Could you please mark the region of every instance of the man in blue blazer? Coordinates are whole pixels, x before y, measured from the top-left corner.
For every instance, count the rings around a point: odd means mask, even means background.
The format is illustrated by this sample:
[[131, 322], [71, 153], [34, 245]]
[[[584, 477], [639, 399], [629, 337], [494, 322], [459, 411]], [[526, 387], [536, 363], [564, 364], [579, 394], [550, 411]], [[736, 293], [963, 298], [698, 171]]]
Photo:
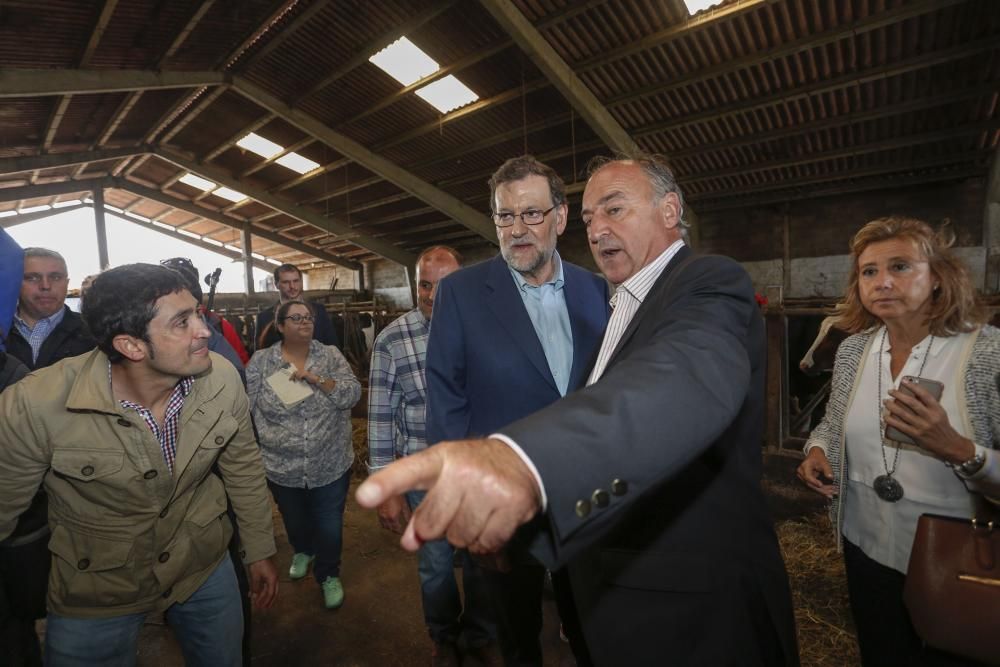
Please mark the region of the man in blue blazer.
[[[496, 258], [451, 274], [438, 284], [427, 356], [427, 434], [429, 443], [489, 434], [552, 403], [581, 385], [602, 338], [609, 312], [607, 283], [596, 275], [560, 259], [556, 249], [557, 238], [565, 230], [568, 215], [564, 184], [552, 169], [527, 155], [506, 161], [491, 178], [491, 204], [501, 252]], [[525, 550], [513, 544], [504, 555], [502, 571], [490, 569], [485, 574], [498, 626], [499, 642], [506, 664], [541, 665], [541, 599], [546, 569]], [[575, 626], [569, 610], [568, 590], [556, 576], [557, 599], [570, 633]]]
[[530, 541], [532, 553], [551, 567], [567, 566], [590, 658], [598, 665], [696, 665], [758, 667], [798, 665], [794, 620], [788, 581], [760, 482], [764, 407], [765, 338], [750, 279], [739, 264], [725, 257], [695, 255], [681, 240], [683, 200], [673, 175], [661, 159], [639, 155], [629, 159], [610, 160], [593, 170], [584, 192], [582, 216], [595, 260], [615, 289], [613, 314], [585, 388], [528, 417], [486, 435], [486, 440], [441, 443], [422, 455], [387, 468], [358, 488], [362, 505], [377, 506], [383, 493], [394, 495], [414, 485], [429, 491], [403, 534], [406, 549], [444, 533], [452, 543], [479, 554], [496, 551], [520, 528], [517, 536]]

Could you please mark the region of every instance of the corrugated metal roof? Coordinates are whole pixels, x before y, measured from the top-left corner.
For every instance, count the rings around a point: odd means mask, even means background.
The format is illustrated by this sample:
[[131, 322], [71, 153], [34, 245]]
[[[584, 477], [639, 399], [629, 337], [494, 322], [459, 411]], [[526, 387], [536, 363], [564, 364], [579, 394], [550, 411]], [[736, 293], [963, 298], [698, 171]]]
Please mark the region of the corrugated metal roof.
[[[492, 242], [468, 228], [451, 202], [462, 202], [486, 219], [488, 174], [505, 159], [528, 149], [555, 167], [568, 183], [580, 182], [588, 158], [607, 151], [598, 134], [479, 2], [387, 0], [379, 3], [320, 0], [197, 0], [117, 2], [42, 0], [0, 7], [0, 71], [39, 68], [66, 74], [66, 95], [36, 94], [0, 98], [0, 188], [112, 176], [158, 188], [183, 204], [193, 202], [216, 220], [180, 213], [121, 189], [112, 190], [115, 204], [227, 243], [235, 238], [231, 228], [216, 221], [225, 215], [237, 226], [247, 220], [327, 253], [362, 260], [386, 253], [384, 242], [409, 251], [444, 240], [467, 246]], [[512, 0], [545, 41], [642, 149], [667, 154], [691, 203], [707, 211], [853, 189], [857, 191], [982, 175], [1000, 140], [1000, 5], [989, 0], [731, 0], [689, 18], [681, 0]], [[481, 96], [479, 102], [443, 115], [366, 61], [367, 57], [402, 31]], [[187, 170], [154, 155], [15, 172], [20, 158], [143, 145], [151, 137], [192, 160], [196, 167], [241, 180], [244, 191], [281, 207], [254, 200], [236, 205], [174, 181]], [[235, 86], [97, 93], [73, 91], [73, 70], [226, 72]], [[232, 145], [250, 129], [323, 165], [305, 176]], [[267, 102], [240, 93], [241, 80], [257, 86], [292, 111], [276, 113]], [[353, 232], [347, 240], [298, 218], [303, 210]], [[304, 258], [269, 241], [254, 239], [254, 251]], [[0, 212], [55, 199], [49, 196], [0, 203]], [[406, 170], [402, 177], [389, 173], [368, 153]]]

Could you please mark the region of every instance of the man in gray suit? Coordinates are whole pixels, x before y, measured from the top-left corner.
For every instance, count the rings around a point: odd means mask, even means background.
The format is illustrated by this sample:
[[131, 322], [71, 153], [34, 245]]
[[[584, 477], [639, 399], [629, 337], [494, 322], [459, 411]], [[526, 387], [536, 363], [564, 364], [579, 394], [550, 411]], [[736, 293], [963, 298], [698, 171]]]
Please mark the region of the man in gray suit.
[[376, 507], [383, 497], [415, 486], [430, 489], [401, 539], [407, 549], [440, 535], [477, 553], [501, 549], [519, 526], [534, 555], [551, 568], [567, 565], [587, 645], [595, 664], [798, 665], [794, 626], [787, 577], [759, 482], [764, 404], [765, 339], [750, 280], [743, 269], [727, 257], [695, 256], [682, 242], [683, 197], [668, 167], [658, 158], [642, 155], [599, 163], [592, 171], [583, 198], [582, 216], [595, 260], [616, 290], [613, 313], [587, 387], [485, 439], [444, 443], [384, 470], [357, 490], [363, 506]]

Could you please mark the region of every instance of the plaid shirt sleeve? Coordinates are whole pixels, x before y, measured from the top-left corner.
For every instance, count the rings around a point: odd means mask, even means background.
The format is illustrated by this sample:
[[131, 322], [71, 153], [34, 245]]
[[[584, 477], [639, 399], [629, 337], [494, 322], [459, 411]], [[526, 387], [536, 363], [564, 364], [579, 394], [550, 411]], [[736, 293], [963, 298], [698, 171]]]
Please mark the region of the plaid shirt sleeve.
[[373, 472], [392, 463], [395, 459], [395, 448], [396, 434], [395, 416], [399, 408], [402, 392], [397, 380], [395, 361], [390, 351], [387, 336], [381, 335], [375, 340], [370, 367], [368, 417], [369, 472]]

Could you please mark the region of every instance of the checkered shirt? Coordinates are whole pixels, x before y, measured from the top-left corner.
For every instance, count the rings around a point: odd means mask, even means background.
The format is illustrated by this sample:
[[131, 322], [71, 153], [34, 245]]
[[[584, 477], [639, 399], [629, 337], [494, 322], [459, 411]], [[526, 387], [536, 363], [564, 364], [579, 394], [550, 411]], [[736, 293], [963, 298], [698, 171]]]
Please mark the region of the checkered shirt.
[[131, 409], [137, 412], [150, 429], [159, 442], [168, 469], [172, 475], [176, 456], [176, 446], [178, 435], [178, 426], [179, 416], [184, 404], [185, 399], [192, 389], [194, 381], [194, 377], [185, 377], [177, 383], [168, 401], [163, 427], [159, 426], [150, 410], [136, 403], [126, 400], [120, 400], [120, 405], [126, 409]]
[[369, 470], [375, 471], [391, 463], [398, 458], [426, 449], [426, 396], [425, 369], [430, 323], [417, 308], [394, 320], [380, 332], [374, 343], [370, 368], [368, 424]]

